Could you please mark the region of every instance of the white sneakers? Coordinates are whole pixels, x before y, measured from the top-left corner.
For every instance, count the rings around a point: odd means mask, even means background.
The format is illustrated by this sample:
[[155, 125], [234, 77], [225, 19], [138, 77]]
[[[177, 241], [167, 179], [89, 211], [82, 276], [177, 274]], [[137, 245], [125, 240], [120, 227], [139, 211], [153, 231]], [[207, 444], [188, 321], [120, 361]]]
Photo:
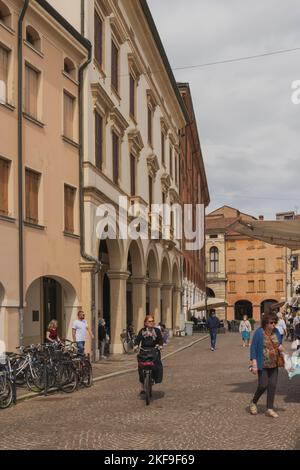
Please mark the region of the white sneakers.
[[250, 414], [255, 415], [259, 414], [258, 413], [257, 407], [255, 403], [251, 402], [249, 407], [250, 409]]
[[[250, 403], [249, 407], [250, 411], [250, 414], [253, 415], [257, 415], [258, 413], [257, 405], [255, 403], [251, 402]], [[267, 409], [265, 413], [265, 417], [266, 416], [274, 418], [279, 418], [279, 415], [272, 409]]]
[[266, 416], [274, 418], [279, 418], [279, 415], [272, 409], [267, 409], [265, 413]]

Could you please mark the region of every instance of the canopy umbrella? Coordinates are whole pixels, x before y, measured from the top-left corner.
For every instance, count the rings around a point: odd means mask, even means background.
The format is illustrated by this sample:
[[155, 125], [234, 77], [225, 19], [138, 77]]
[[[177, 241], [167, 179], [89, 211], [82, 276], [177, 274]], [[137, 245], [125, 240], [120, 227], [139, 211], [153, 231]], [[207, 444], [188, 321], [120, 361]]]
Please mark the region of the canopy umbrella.
[[231, 228], [237, 232], [248, 237], [260, 240], [270, 244], [278, 245], [287, 247], [291, 249], [300, 249], [300, 220], [289, 220], [267, 221], [256, 220], [247, 222], [239, 219]]
[[212, 309], [220, 307], [226, 306], [229, 304], [223, 299], [211, 297], [208, 297], [206, 300], [204, 299], [201, 301], [194, 304], [190, 309], [193, 310], [205, 310]]

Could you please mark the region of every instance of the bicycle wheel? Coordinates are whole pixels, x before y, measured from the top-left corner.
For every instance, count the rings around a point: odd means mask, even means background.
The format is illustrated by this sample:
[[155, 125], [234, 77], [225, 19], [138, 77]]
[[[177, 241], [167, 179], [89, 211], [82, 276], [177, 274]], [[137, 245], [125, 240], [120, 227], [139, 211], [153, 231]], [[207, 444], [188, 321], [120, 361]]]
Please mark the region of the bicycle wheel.
[[3, 409], [7, 408], [12, 404], [13, 398], [13, 389], [11, 381], [5, 376], [7, 375], [3, 375], [1, 376], [0, 377], [0, 408]]
[[144, 386], [146, 402], [146, 405], [149, 405], [152, 392], [151, 391], [151, 373], [150, 371], [146, 371], [145, 373], [144, 380]]
[[93, 383], [92, 367], [89, 361], [86, 360], [84, 363], [83, 367], [82, 376], [82, 382], [85, 387], [91, 387]]
[[44, 365], [39, 363], [37, 364], [33, 364], [30, 369], [30, 367], [29, 366], [26, 370], [25, 378], [26, 376], [26, 382], [28, 389], [34, 392], [38, 392], [42, 391], [45, 387], [45, 374]]
[[59, 368], [57, 379], [57, 383], [59, 388], [64, 392], [67, 393], [71, 393], [77, 388], [78, 380], [77, 375], [75, 369], [72, 364], [61, 364]]

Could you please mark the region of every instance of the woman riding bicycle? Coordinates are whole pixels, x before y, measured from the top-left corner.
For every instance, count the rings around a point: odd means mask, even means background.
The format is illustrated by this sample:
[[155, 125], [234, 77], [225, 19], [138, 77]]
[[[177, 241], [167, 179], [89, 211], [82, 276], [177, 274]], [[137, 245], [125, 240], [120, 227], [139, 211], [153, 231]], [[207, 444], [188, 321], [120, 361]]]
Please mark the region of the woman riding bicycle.
[[[161, 332], [158, 328], [154, 327], [154, 317], [151, 315], [146, 315], [144, 322], [144, 327], [139, 332], [134, 342], [136, 350], [139, 346], [143, 349], [148, 349], [148, 350], [164, 346], [163, 345], [163, 338]], [[155, 383], [161, 383], [163, 376], [163, 368], [160, 355], [160, 351], [157, 351], [155, 362], [154, 373], [154, 377]], [[139, 375], [139, 379], [141, 386], [141, 394], [145, 393], [144, 389], [144, 385], [143, 370], [139, 368], [138, 371]]]

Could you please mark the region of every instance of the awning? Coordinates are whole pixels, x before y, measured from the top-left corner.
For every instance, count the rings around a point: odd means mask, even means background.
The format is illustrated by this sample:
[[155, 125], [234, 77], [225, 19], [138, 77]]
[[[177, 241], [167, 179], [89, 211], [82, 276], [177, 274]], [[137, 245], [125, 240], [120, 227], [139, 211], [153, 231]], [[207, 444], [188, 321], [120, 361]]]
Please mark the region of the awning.
[[194, 304], [190, 309], [193, 310], [201, 310], [212, 309], [220, 307], [226, 306], [229, 304], [223, 299], [211, 297], [210, 297], [206, 299], [208, 300], [203, 300]]
[[270, 244], [284, 246], [293, 249], [300, 249], [300, 220], [261, 221], [261, 220], [246, 222], [239, 219], [232, 227], [235, 231], [245, 236], [263, 241]]

